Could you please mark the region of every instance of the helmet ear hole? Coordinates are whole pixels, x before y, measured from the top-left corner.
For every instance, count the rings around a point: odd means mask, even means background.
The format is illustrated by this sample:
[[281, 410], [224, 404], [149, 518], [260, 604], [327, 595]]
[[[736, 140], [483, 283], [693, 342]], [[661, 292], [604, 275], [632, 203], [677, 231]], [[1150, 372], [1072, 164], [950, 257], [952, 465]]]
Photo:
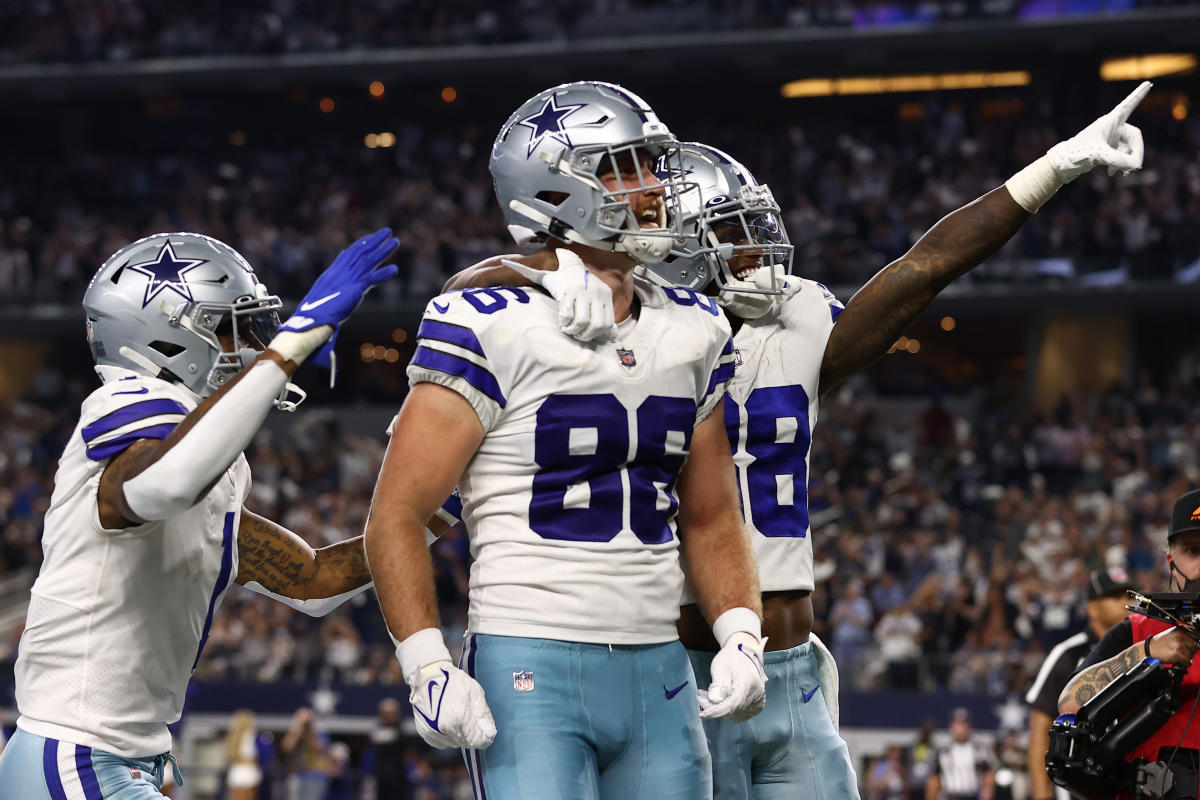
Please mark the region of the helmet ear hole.
[[160, 340], [156, 340], [149, 343], [149, 347], [169, 358], [173, 357], [184, 351], [186, 348], [179, 344]]

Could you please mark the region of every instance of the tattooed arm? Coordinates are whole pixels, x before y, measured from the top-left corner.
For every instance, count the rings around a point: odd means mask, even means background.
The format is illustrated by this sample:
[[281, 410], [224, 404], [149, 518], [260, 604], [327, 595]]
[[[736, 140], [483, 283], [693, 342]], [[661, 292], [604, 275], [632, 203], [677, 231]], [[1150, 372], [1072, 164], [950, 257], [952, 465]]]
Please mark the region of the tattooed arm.
[[1115, 656], [1090, 667], [1075, 675], [1063, 690], [1059, 700], [1059, 713], [1074, 713], [1122, 674], [1128, 672], [1144, 658], [1144, 644], [1139, 641]]
[[236, 582], [315, 616], [323, 615], [340, 603], [370, 586], [371, 578], [367, 564], [361, 536], [315, 550], [296, 534], [269, 520], [243, 509], [238, 535], [239, 567]]
[[[1074, 676], [1064, 689], [1059, 699], [1059, 713], [1073, 713], [1121, 675], [1128, 672], [1146, 657], [1146, 645], [1144, 640], [1133, 643], [1113, 657], [1087, 667]], [[1195, 633], [1179, 628], [1172, 628], [1150, 637], [1149, 656], [1171, 665], [1189, 665], [1200, 646]], [[1105, 639], [1110, 639], [1107, 633]], [[1098, 647], [1104, 644], [1104, 639]]]
[[1140, 169], [1143, 158], [1142, 133], [1125, 121], [1150, 90], [1150, 82], [1143, 82], [1109, 113], [1101, 117], [1070, 140], [1054, 145], [1049, 151], [998, 188], [944, 218], [931, 229], [903, 257], [884, 268], [855, 295], [840, 316], [827, 345], [819, 383], [823, 393], [882, 356], [901, 333], [926, 309], [935, 295], [956, 278], [978, 265], [1011, 238], [1030, 216], [1062, 186], [1097, 166], [1106, 166], [1110, 175]]
[[1006, 186], [1000, 186], [942, 219], [921, 237], [907, 253], [881, 270], [853, 296], [838, 318], [826, 346], [821, 369], [820, 392], [824, 393], [884, 355], [897, 338], [923, 313], [939, 292], [955, 279], [977, 266], [1009, 240], [1032, 215], [1014, 201]]

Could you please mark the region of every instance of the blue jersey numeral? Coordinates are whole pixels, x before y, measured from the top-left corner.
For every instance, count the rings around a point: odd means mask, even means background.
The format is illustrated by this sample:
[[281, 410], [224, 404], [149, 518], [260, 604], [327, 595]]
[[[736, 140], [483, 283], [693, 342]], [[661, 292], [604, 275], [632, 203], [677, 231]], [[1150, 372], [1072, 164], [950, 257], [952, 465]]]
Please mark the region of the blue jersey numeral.
[[[810, 445], [808, 398], [802, 386], [757, 387], [747, 397], [745, 408], [747, 423], [745, 450], [753, 459], [746, 468], [747, 488], [749, 507], [754, 526], [766, 537], [805, 537], [809, 525], [806, 458]], [[725, 417], [731, 443], [737, 448], [740, 423], [739, 406], [726, 394]]]
[[531, 300], [524, 290], [513, 287], [500, 287], [496, 288], [476, 288], [463, 290], [462, 297], [478, 311], [485, 314], [491, 314], [503, 309], [508, 305], [509, 299], [504, 293], [509, 293], [514, 300], [520, 303], [527, 303]]
[[646, 544], [663, 544], [673, 537], [669, 524], [678, 506], [672, 491], [689, 449], [696, 411], [695, 402], [686, 398], [650, 396], [635, 411], [636, 448], [633, 460], [629, 460], [630, 422], [627, 408], [611, 394], [551, 395], [543, 403], [536, 415], [534, 459], [540, 470], [533, 480], [529, 512], [529, 527], [543, 538], [570, 541], [606, 542], [614, 538], [623, 527], [624, 492], [621, 473], [627, 473], [630, 490], [629, 528]]

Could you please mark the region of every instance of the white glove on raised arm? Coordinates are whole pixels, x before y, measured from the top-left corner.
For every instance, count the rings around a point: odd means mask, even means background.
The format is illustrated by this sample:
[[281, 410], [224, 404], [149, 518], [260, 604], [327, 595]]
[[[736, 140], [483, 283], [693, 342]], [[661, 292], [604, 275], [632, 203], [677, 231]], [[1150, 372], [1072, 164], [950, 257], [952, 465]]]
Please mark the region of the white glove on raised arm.
[[453, 665], [439, 629], [428, 628], [411, 635], [397, 645], [397, 655], [406, 681], [410, 687], [410, 700], [418, 733], [424, 741], [434, 748], [484, 749], [495, 740], [497, 730], [482, 688], [473, 678]]
[[710, 669], [711, 683], [707, 690], [698, 690], [701, 719], [726, 717], [735, 722], [747, 721], [765, 708], [767, 678], [763, 665], [763, 651], [766, 641], [760, 637], [760, 621], [756, 612], [746, 608], [733, 608], [723, 613], [714, 624], [714, 633], [723, 646], [713, 659]]
[[558, 268], [554, 271], [537, 270], [512, 260], [502, 258], [501, 263], [547, 291], [558, 302], [560, 327], [564, 333], [581, 341], [610, 340], [615, 337], [615, 318], [612, 292], [609, 286], [588, 270], [578, 255], [568, 249], [556, 249]]
[[1127, 173], [1142, 168], [1144, 152], [1142, 134], [1138, 128], [1126, 122], [1153, 85], [1145, 80], [1111, 111], [1099, 118], [1073, 137], [1051, 147], [1044, 156], [1013, 176], [1005, 184], [1014, 200], [1027, 211], [1034, 213], [1061, 187], [1097, 166], [1107, 166], [1109, 176], [1121, 171]]

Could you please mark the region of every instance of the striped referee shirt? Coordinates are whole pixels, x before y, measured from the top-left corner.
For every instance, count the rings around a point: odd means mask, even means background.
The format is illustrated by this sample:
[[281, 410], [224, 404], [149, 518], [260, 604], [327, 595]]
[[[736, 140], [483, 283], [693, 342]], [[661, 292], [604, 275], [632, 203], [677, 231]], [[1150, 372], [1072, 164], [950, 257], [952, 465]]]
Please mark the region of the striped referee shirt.
[[962, 742], [955, 741], [937, 750], [934, 759], [941, 782], [941, 791], [944, 796], [960, 798], [977, 797], [982, 785], [982, 776], [989, 771], [994, 771], [996, 763], [990, 748], [983, 744], [974, 741]]

